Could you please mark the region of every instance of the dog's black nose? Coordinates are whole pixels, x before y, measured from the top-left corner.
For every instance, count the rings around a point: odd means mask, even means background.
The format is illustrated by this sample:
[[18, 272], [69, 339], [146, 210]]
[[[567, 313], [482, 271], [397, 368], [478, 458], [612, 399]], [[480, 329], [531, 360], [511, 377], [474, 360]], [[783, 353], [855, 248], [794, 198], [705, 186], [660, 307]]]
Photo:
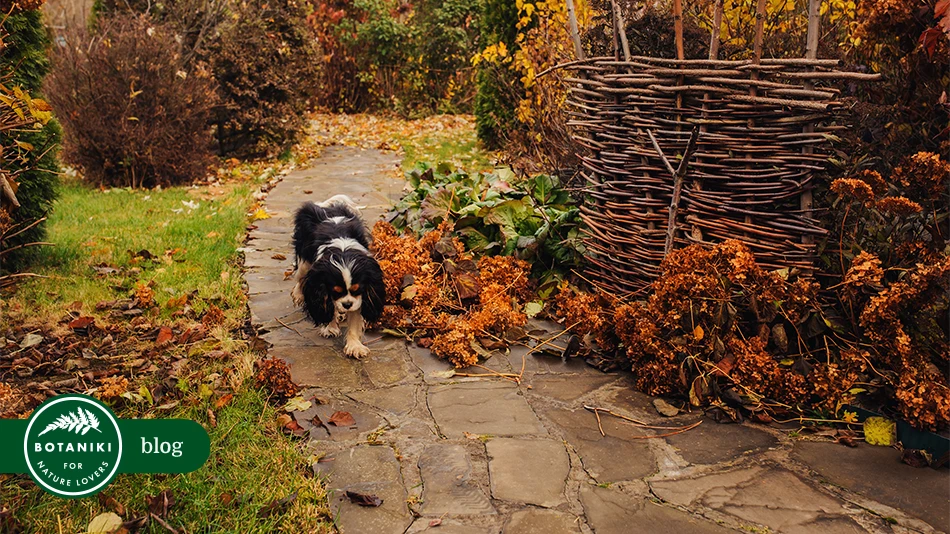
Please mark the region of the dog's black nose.
[[344, 309], [350, 309], [352, 306], [352, 302], [343, 302], [341, 304]]

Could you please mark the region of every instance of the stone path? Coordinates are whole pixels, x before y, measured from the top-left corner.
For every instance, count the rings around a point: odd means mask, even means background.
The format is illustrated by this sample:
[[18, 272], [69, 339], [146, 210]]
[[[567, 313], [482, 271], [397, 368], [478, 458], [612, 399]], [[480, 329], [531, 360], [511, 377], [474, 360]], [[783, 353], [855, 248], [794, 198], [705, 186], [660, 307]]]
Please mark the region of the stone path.
[[[312, 168], [287, 175], [271, 192], [265, 204], [274, 217], [259, 222], [247, 246], [246, 261], [252, 320], [271, 345], [270, 355], [290, 362], [294, 381], [307, 388], [303, 396], [321, 401], [294, 418], [307, 428], [316, 473], [328, 478], [335, 520], [343, 534], [393, 534], [429, 532], [444, 534], [693, 533], [759, 532], [804, 533], [950, 532], [950, 480], [946, 470], [917, 469], [901, 464], [896, 450], [863, 445], [855, 450], [836, 444], [798, 441], [760, 426], [720, 425], [708, 420], [690, 432], [663, 439], [640, 439], [646, 432], [609, 415], [602, 415], [603, 436], [594, 415], [582, 406], [596, 405], [654, 425], [683, 425], [700, 419], [702, 414], [686, 414], [670, 419], [659, 417], [648, 397], [635, 392], [627, 374], [603, 374], [579, 362], [525, 354], [525, 348], [492, 357], [486, 365], [499, 370], [526, 369], [523, 384], [491, 379], [446, 377], [448, 366], [423, 349], [368, 331], [372, 354], [360, 363], [342, 356], [342, 340], [323, 340], [292, 306], [284, 271], [292, 267], [290, 240], [292, 211], [304, 200], [318, 200], [344, 192], [361, 204], [368, 221], [375, 220], [400, 193], [402, 182], [390, 178], [397, 159], [386, 153], [337, 147], [328, 149]], [[357, 424], [349, 428], [305, 424], [316, 415], [323, 421], [339, 410], [351, 412]], [[379, 508], [357, 507], [342, 496], [347, 490], [373, 494], [384, 500]]]

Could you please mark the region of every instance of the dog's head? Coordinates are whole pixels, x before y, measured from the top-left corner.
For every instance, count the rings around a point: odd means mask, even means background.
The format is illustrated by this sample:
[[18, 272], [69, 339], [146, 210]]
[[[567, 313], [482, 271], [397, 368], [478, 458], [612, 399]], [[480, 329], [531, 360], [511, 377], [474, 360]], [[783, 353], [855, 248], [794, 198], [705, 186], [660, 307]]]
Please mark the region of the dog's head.
[[329, 251], [311, 267], [304, 284], [304, 291], [307, 313], [316, 324], [328, 324], [335, 318], [344, 317], [347, 313], [359, 311], [367, 322], [376, 322], [382, 313], [385, 299], [385, 289], [382, 272], [377, 262], [364, 251], [349, 249], [344, 251], [334, 250]]

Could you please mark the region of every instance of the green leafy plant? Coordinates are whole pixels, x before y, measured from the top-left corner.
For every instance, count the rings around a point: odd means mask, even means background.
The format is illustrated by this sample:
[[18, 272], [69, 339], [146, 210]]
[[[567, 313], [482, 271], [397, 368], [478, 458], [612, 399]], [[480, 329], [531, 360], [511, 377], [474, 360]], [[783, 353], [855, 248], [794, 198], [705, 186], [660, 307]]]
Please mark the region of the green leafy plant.
[[463, 240], [467, 249], [477, 254], [493, 254], [510, 255], [533, 263], [533, 272], [541, 281], [541, 297], [549, 295], [561, 273], [578, 265], [584, 252], [579, 233], [580, 219], [578, 207], [574, 204], [568, 191], [562, 187], [557, 177], [543, 174], [519, 180], [510, 168], [500, 168], [491, 172], [469, 173], [441, 164], [435, 167], [421, 166], [406, 174], [412, 190], [396, 204], [393, 224], [399, 229], [407, 229], [417, 234], [422, 234], [437, 227], [444, 219], [453, 222], [456, 235]]

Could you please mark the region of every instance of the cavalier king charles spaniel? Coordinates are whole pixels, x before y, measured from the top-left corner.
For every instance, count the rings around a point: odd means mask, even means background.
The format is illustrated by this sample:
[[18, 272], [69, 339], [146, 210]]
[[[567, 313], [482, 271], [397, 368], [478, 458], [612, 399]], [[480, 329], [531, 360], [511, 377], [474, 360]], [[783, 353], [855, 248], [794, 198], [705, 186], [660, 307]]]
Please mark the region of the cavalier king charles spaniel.
[[335, 337], [341, 335], [341, 325], [345, 324], [347, 328], [344, 352], [348, 357], [361, 358], [369, 354], [369, 350], [361, 341], [365, 325], [378, 320], [384, 308], [385, 290], [381, 268], [369, 251], [369, 234], [353, 201], [345, 195], [337, 195], [321, 203], [307, 202], [296, 211], [293, 239], [296, 257], [295, 285], [291, 294], [295, 305], [302, 308], [324, 337]]

